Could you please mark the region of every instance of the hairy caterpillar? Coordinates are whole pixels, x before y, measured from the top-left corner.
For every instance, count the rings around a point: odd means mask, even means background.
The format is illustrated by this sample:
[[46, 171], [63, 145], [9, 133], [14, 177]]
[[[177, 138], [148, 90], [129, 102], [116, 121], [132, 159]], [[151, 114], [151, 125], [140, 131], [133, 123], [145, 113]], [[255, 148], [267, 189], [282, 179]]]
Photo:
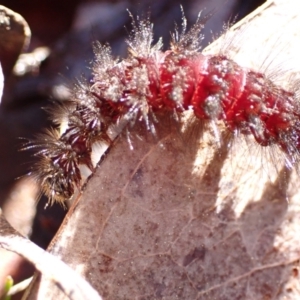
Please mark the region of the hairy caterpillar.
[[276, 145], [281, 149], [287, 166], [291, 169], [299, 159], [299, 118], [300, 110], [296, 88], [285, 90], [275, 84], [263, 74], [240, 66], [224, 54], [214, 55], [205, 55], [201, 53], [201, 31], [203, 25], [200, 19], [188, 31], [184, 17], [182, 32], [175, 30], [169, 50], [163, 52], [161, 39], [153, 46], [153, 36], [152, 25], [148, 19], [133, 24], [133, 30], [127, 42], [129, 57], [121, 61], [114, 59], [109, 46], [97, 44], [95, 48], [95, 61], [93, 69], [93, 78], [90, 84], [77, 86], [70, 101], [56, 112], [54, 117], [60, 120], [66, 120], [67, 128], [60, 136], [54, 129], [39, 137], [39, 141], [34, 147], [42, 149], [36, 154], [40, 160], [37, 166], [37, 177], [41, 184], [42, 190], [49, 198], [51, 203], [55, 201], [61, 202], [72, 197], [76, 188], [80, 188], [82, 181], [79, 165], [85, 165], [92, 171], [94, 166], [91, 160], [92, 145], [96, 142], [112, 143], [108, 131], [111, 126], [117, 124], [122, 118], [128, 121], [142, 120], [150, 131], [155, 132], [155, 128], [149, 118], [162, 110], [179, 113], [190, 109], [198, 119], [210, 121], [222, 120], [229, 131], [253, 136], [259, 145], [264, 147]]

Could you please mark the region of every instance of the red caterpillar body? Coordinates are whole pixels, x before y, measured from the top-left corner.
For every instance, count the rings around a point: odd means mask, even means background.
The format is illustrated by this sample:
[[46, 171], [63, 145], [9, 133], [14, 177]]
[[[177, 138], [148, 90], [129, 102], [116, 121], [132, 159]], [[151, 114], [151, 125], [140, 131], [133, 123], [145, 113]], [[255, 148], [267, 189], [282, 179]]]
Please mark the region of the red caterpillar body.
[[228, 130], [248, 135], [252, 134], [260, 146], [278, 145], [284, 154], [287, 166], [293, 166], [299, 155], [300, 121], [300, 109], [297, 94], [293, 91], [287, 91], [277, 86], [263, 74], [242, 67], [224, 55], [206, 56], [200, 52], [201, 32], [202, 25], [199, 19], [188, 33], [184, 21], [182, 33], [174, 32], [170, 50], [164, 52], [160, 50], [162, 45], [160, 41], [152, 47], [153, 36], [151, 23], [147, 20], [134, 25], [133, 33], [128, 42], [129, 48], [129, 57], [121, 62], [114, 60], [108, 46], [97, 45], [92, 85], [77, 88], [69, 108], [65, 110], [65, 117], [68, 121], [68, 129], [59, 137], [55, 134], [48, 135], [44, 143], [38, 144], [43, 148], [38, 154], [41, 158], [38, 168], [42, 189], [52, 201], [62, 201], [72, 196], [76, 187], [80, 188], [82, 178], [78, 168], [78, 164], [84, 164], [92, 170], [91, 155], [92, 144], [96, 141], [111, 142], [107, 135], [107, 129], [121, 118], [131, 120], [136, 118], [144, 120], [150, 130], [149, 114], [162, 110], [176, 111], [193, 110], [196, 117], [205, 120], [222, 120]]

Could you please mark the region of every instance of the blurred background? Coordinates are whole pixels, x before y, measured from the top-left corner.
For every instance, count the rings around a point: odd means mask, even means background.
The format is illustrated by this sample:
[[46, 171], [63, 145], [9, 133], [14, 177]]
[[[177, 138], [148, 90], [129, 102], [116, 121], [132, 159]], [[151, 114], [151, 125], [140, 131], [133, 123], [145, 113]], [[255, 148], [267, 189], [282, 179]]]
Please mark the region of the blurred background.
[[[200, 10], [202, 18], [207, 19], [204, 33], [203, 48], [221, 33], [223, 24], [236, 22], [262, 4], [263, 0], [180, 0], [139, 1], [133, 0], [96, 1], [88, 0], [5, 0], [0, 3], [24, 17], [30, 28], [32, 35], [25, 55], [20, 56], [16, 38], [0, 38], [0, 58], [5, 78], [5, 86], [0, 111], [0, 205], [8, 221], [19, 231], [30, 238], [41, 247], [46, 248], [59, 227], [67, 211], [57, 204], [45, 209], [46, 200], [43, 196], [38, 203], [39, 190], [35, 182], [28, 175], [34, 162], [33, 151], [20, 151], [26, 141], [31, 139], [45, 127], [53, 126], [43, 107], [47, 107], [58, 101], [63, 101], [69, 98], [69, 88], [74, 80], [83, 76], [90, 79], [91, 63], [93, 58], [92, 41], [109, 42], [116, 56], [125, 57], [127, 50], [124, 41], [131, 27], [131, 21], [127, 9], [134, 15], [150, 15], [153, 22], [156, 40], [162, 36], [166, 49], [175, 23], [181, 24], [182, 15], [180, 5], [182, 5], [189, 24], [194, 24]], [[3, 279], [8, 274], [12, 275], [16, 282], [29, 276], [34, 270], [18, 256], [0, 251], [0, 292]]]

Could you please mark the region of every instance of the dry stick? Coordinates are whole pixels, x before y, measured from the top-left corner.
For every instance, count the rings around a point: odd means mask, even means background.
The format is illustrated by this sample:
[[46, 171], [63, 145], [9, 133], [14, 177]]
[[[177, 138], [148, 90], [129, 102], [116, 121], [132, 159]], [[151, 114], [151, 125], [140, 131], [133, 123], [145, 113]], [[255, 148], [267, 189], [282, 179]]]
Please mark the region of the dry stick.
[[22, 16], [15, 12], [4, 6], [0, 5], [0, 58], [2, 65], [3, 72], [5, 77], [9, 76], [20, 54], [29, 44], [31, 36], [31, 32], [29, 27], [27, 23]]
[[30, 284], [32, 282], [33, 276], [31, 277], [26, 279], [21, 282], [18, 283], [12, 286], [7, 293], [6, 296], [12, 296], [16, 294], [25, 290]]
[[4, 217], [1, 208], [0, 210], [0, 247], [6, 250], [14, 252], [22, 256], [33, 264], [38, 271], [51, 280], [72, 300], [100, 300], [102, 299], [96, 291], [92, 288], [90, 284], [81, 277], [72, 269], [57, 258], [42, 249], [27, 239], [22, 236], [15, 230], [11, 226]]

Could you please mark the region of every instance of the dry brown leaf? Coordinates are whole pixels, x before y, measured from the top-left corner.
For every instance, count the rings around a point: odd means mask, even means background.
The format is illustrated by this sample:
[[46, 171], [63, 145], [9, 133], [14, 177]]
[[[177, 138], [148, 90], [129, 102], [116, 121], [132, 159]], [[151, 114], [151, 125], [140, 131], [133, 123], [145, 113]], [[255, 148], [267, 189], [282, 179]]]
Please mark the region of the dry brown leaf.
[[[223, 145], [220, 149], [216, 140], [217, 134], [213, 129], [187, 117], [179, 122], [167, 115], [161, 115], [156, 126], [157, 136], [147, 132], [142, 124], [137, 123], [129, 129], [133, 151], [129, 146], [126, 134], [121, 135], [103, 158], [93, 177], [89, 180], [83, 193], [73, 205], [60, 231], [51, 245], [49, 251], [59, 257], [89, 281], [104, 299], [296, 299], [300, 297], [299, 275], [298, 271], [300, 255], [298, 239], [299, 229], [299, 175], [286, 170], [277, 158], [278, 152], [274, 149], [260, 149], [252, 140], [236, 139], [231, 147], [227, 147], [230, 137], [223, 133], [223, 127], [217, 126]], [[280, 37], [279, 47], [289, 50], [284, 53], [283, 62], [296, 49], [296, 45], [287, 46], [285, 40], [294, 40], [293, 35], [300, 33], [300, 6], [293, 1], [278, 1], [268, 2], [268, 6], [251, 17], [238, 59], [248, 64], [265, 49], [256, 50], [269, 45], [269, 53]], [[27, 299], [65, 299], [54, 285], [42, 277], [33, 287]], [[217, 51], [219, 46], [215, 46], [208, 51]]]

